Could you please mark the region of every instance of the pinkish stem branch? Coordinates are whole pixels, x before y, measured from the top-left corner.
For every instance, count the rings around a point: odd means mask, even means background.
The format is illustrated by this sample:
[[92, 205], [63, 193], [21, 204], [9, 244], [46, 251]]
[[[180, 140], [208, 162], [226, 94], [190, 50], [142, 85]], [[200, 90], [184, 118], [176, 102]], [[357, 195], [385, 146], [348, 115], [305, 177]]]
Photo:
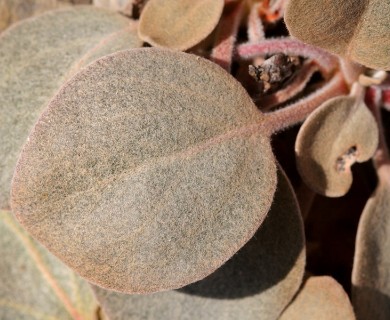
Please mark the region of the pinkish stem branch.
[[382, 91], [382, 95], [383, 105], [386, 110], [390, 111], [390, 89], [386, 90], [384, 90]]
[[243, 13], [244, 1], [241, 1], [233, 5], [235, 7], [228, 14], [223, 16], [217, 28], [216, 37], [216, 44], [212, 51], [210, 59], [214, 62], [218, 64], [230, 73], [233, 56], [234, 45]]
[[267, 119], [266, 124], [271, 134], [272, 134], [292, 126], [305, 120], [307, 116], [323, 103], [331, 98], [348, 93], [348, 88], [341, 73], [337, 73], [334, 77], [321, 88], [304, 98], [282, 109], [265, 114]]
[[250, 43], [259, 43], [265, 39], [264, 27], [259, 15], [259, 8], [260, 4], [259, 3], [252, 5], [250, 12], [248, 16], [248, 23], [247, 21], [248, 29], [247, 31], [248, 35], [248, 39]]
[[278, 53], [283, 53], [287, 55], [301, 56], [311, 59], [317, 63], [321, 71], [326, 75], [330, 75], [335, 69], [339, 68], [338, 58], [335, 56], [321, 49], [290, 38], [285, 38], [283, 39], [268, 39], [258, 44], [254, 44], [250, 43], [242, 44], [237, 47], [237, 53], [240, 58], [245, 59], [252, 59], [256, 57]]
[[270, 9], [271, 12], [274, 12], [279, 11], [282, 16], [283, 16], [284, 10], [286, 6], [287, 2], [287, 0], [276, 0], [273, 4]]

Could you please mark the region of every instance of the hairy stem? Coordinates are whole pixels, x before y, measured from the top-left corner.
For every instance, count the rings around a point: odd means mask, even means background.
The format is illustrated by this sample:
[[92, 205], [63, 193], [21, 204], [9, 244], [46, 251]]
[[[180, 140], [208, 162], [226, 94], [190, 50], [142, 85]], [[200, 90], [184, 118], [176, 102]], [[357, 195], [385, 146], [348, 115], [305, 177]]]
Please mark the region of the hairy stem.
[[304, 98], [282, 109], [265, 114], [267, 119], [266, 124], [272, 135], [277, 132], [292, 126], [305, 120], [307, 116], [323, 103], [331, 98], [348, 93], [348, 89], [344, 79], [341, 73], [337, 73], [334, 77], [321, 88]]
[[247, 32], [248, 36], [248, 39], [250, 43], [259, 43], [264, 40], [265, 40], [265, 37], [264, 28], [258, 12], [260, 4], [259, 3], [252, 5], [250, 12], [248, 16], [248, 23], [247, 21], [248, 28]]
[[230, 73], [233, 56], [234, 45], [238, 31], [239, 25], [241, 21], [245, 1], [241, 1], [232, 5], [235, 7], [228, 14], [223, 16], [217, 28], [216, 37], [216, 44], [212, 51], [210, 59], [214, 62], [218, 64], [223, 68]]
[[335, 69], [339, 68], [339, 63], [337, 57], [321, 49], [290, 38], [285, 38], [283, 39], [268, 39], [257, 44], [249, 43], [243, 44], [237, 47], [237, 53], [240, 58], [245, 59], [252, 59], [256, 57], [278, 53], [283, 53], [287, 55], [296, 55], [312, 59], [319, 67], [325, 76], [332, 74]]

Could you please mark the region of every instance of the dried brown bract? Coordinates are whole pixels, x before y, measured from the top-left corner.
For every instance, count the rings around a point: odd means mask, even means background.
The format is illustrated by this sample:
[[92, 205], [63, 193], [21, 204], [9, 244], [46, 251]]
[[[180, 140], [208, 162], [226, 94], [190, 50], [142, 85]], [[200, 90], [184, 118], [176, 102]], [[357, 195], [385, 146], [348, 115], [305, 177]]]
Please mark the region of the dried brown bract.
[[390, 278], [389, 274], [390, 262], [389, 250], [390, 244], [389, 232], [390, 234], [390, 174], [388, 166], [383, 166], [379, 171], [379, 183], [374, 193], [365, 206], [359, 225], [356, 241], [356, 247], [352, 277], [352, 299], [355, 309], [356, 315], [358, 319], [371, 319], [384, 320], [390, 318]]
[[280, 53], [272, 56], [264, 61], [261, 65], [257, 66], [249, 65], [249, 73], [255, 80], [261, 84], [263, 93], [266, 93], [274, 91], [282, 86], [285, 82], [291, 78], [293, 74], [297, 67], [301, 65], [300, 59], [297, 57], [290, 57]]

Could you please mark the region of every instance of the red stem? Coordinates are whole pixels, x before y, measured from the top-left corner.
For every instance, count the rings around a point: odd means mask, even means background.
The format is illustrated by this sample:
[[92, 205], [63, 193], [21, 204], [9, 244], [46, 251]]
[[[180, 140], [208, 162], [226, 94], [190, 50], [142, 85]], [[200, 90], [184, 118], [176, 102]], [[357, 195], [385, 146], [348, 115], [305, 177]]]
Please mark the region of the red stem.
[[259, 43], [264, 40], [265, 40], [265, 36], [263, 24], [259, 16], [258, 10], [260, 5], [259, 3], [253, 5], [248, 16], [248, 20], [247, 24], [248, 28], [247, 34], [248, 32], [248, 39], [250, 43]]
[[267, 39], [258, 44], [254, 44], [250, 43], [242, 44], [237, 47], [237, 53], [240, 58], [245, 59], [252, 59], [258, 56], [261, 56], [273, 54], [281, 52], [287, 55], [297, 55], [313, 59], [318, 65], [321, 71], [326, 75], [330, 75], [335, 69], [339, 67], [338, 58], [335, 56], [321, 49], [290, 38], [286, 38], [282, 39]]
[[292, 126], [303, 121], [307, 116], [323, 103], [331, 98], [348, 93], [348, 88], [341, 73], [337, 73], [334, 77], [321, 88], [304, 98], [282, 109], [272, 112], [266, 114], [267, 121], [265, 122], [268, 127], [270, 133], [272, 134]]
[[242, 17], [244, 4], [245, 1], [240, 1], [236, 4], [231, 4], [234, 5], [233, 10], [226, 15], [223, 16], [217, 28], [216, 37], [216, 44], [212, 51], [210, 59], [214, 62], [218, 64], [223, 68], [230, 73], [231, 65], [233, 57], [233, 52], [237, 34], [240, 22]]

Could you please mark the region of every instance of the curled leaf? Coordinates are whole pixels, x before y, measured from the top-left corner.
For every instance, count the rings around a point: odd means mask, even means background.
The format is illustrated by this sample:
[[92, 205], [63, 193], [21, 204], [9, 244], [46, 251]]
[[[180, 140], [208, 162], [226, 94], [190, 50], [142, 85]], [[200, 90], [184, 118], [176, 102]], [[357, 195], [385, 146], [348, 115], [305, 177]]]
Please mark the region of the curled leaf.
[[355, 162], [364, 162], [373, 156], [378, 144], [378, 129], [375, 120], [365, 104], [353, 97], [341, 96], [327, 101], [310, 115], [302, 126], [298, 134], [295, 146], [297, 167], [304, 181], [316, 192], [331, 197], [343, 196], [350, 188], [352, 181], [351, 165]]
[[332, 52], [349, 58], [359, 63], [375, 69], [386, 70], [390, 70], [390, 58], [389, 54], [390, 46], [390, 2], [386, 0], [351, 1], [337, 0], [328, 1], [322, 0], [318, 1], [304, 0], [289, 0], [285, 14], [285, 21], [290, 32], [293, 36], [303, 41], [326, 49]]
[[356, 245], [352, 277], [352, 300], [355, 310], [358, 319], [369, 319], [384, 320], [390, 318], [390, 257], [388, 253], [390, 245], [390, 200], [389, 167], [382, 167], [378, 186], [372, 197], [368, 201], [360, 219], [356, 241]]
[[64, 86], [51, 102], [32, 132], [19, 160], [13, 182], [12, 195], [12, 207], [18, 218], [29, 231], [55, 254], [84, 277], [103, 287], [129, 293], [134, 292], [144, 293], [181, 287], [205, 277], [223, 264], [251, 238], [269, 210], [276, 185], [276, 170], [268, 133], [264, 125], [264, 115], [259, 112], [246, 92], [237, 81], [214, 63], [189, 54], [148, 48], [122, 51], [99, 60], [80, 72]]
[[81, 279], [49, 252], [30, 237], [26, 233], [14, 219], [11, 212], [0, 211], [0, 315], [0, 319], [4, 320], [27, 319], [95, 319], [96, 311], [98, 306], [93, 294], [87, 282]]
[[83, 66], [99, 57], [122, 49], [140, 46], [141, 42], [138, 38], [135, 29], [129, 25], [129, 20], [117, 14], [93, 7], [81, 6], [51, 12], [25, 21], [6, 30], [0, 37], [0, 63], [1, 67], [0, 82], [0, 208], [8, 208], [9, 195], [12, 176], [21, 148], [38, 117], [51, 98], [64, 82]]
[[278, 185], [273, 204], [263, 224], [252, 239], [225, 264], [209, 276], [202, 280], [178, 290], [143, 296], [135, 295], [126, 295], [108, 291], [98, 287], [93, 287], [103, 310], [111, 320], [128, 319], [166, 320], [193, 319], [234, 320], [238, 319], [251, 320], [272, 320], [277, 319], [281, 312], [290, 301], [301, 284], [305, 262], [303, 227], [298, 205], [289, 182], [283, 172], [278, 171]]
[[333, 278], [326, 276], [320, 277], [312, 277], [308, 278], [295, 298], [283, 313], [279, 320], [310, 320], [314, 319], [319, 320], [354, 320], [355, 318], [352, 307], [347, 295], [340, 284], [337, 283]]
[[211, 33], [218, 23], [221, 16], [224, 5], [224, 0], [149, 0], [142, 12], [140, 17], [139, 34], [140, 38], [154, 46], [180, 50], [184, 51], [194, 46], [203, 40]]

